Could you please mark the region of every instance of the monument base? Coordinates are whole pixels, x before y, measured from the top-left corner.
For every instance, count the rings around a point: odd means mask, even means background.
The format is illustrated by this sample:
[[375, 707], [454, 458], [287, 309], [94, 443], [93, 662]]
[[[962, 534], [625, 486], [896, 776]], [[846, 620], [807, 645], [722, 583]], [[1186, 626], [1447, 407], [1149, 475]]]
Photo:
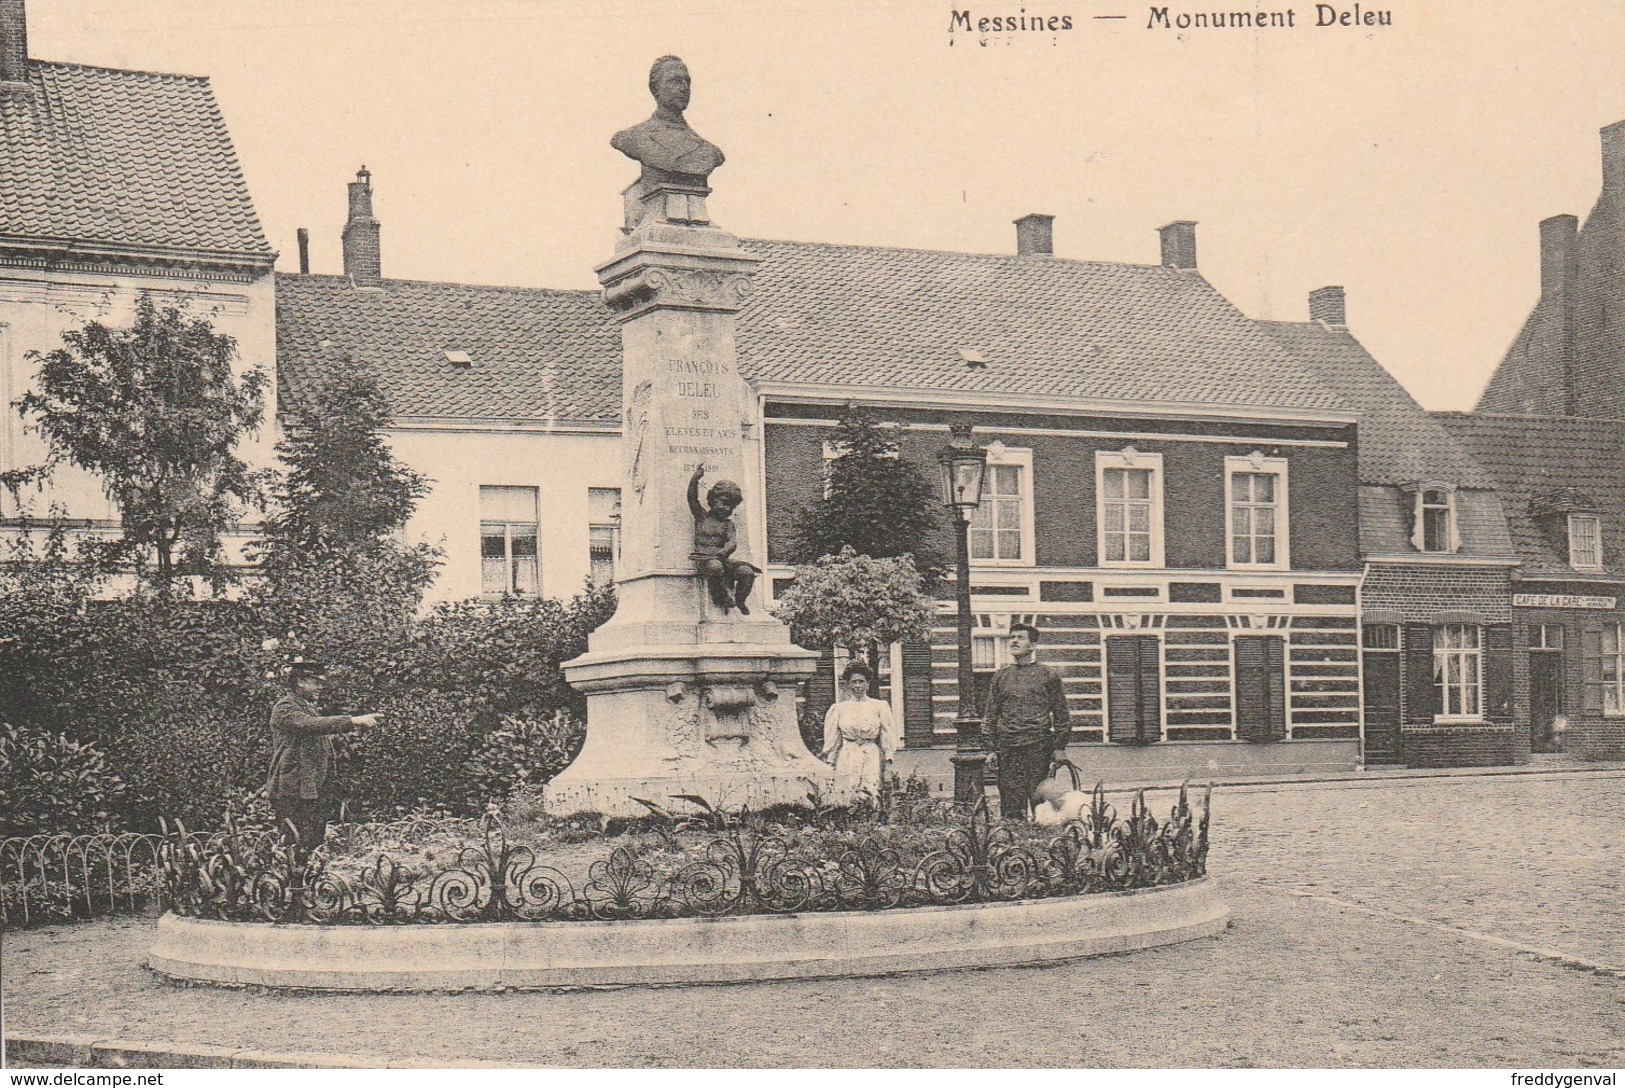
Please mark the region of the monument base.
[[644, 816], [650, 811], [638, 799], [690, 811], [673, 796], [699, 796], [715, 807], [759, 809], [781, 803], [807, 803], [810, 794], [827, 794], [832, 785], [832, 769], [807, 750], [797, 723], [796, 684], [815, 672], [817, 654], [790, 643], [785, 626], [770, 618], [745, 620], [711, 613], [697, 623], [653, 620], [627, 622], [619, 615], [591, 638], [589, 652], [563, 666], [567, 680], [588, 697], [588, 733], [582, 753], [544, 790], [545, 809], [555, 816], [589, 812], [618, 817]]

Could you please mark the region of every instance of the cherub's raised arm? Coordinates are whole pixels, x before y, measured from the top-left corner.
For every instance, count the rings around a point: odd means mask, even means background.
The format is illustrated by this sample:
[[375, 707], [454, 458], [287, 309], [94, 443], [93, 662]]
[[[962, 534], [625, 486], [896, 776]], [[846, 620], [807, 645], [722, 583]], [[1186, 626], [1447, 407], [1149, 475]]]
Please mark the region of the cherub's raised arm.
[[701, 503], [699, 485], [704, 473], [704, 464], [696, 465], [687, 488], [687, 499], [692, 515], [697, 519], [705, 516], [708, 512]]

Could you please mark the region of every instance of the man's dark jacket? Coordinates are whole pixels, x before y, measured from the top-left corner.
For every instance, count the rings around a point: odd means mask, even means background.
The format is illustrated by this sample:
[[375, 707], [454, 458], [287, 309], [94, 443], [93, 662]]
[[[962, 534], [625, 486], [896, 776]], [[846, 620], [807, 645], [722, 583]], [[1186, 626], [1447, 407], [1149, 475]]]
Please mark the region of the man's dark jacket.
[[311, 704], [297, 694], [288, 693], [278, 700], [271, 711], [271, 758], [267, 786], [268, 796], [273, 800], [308, 800], [325, 799], [331, 795], [336, 764], [332, 735], [349, 731], [353, 728], [350, 716], [318, 716]]

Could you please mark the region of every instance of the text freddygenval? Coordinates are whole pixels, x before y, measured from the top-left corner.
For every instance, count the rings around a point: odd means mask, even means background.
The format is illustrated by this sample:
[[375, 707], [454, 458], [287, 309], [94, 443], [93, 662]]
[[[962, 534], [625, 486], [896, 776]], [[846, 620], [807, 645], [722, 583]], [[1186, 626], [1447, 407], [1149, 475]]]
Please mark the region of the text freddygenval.
[[1318, 3], [1313, 6], [1312, 18], [1300, 18], [1299, 10], [1292, 8], [1253, 11], [1150, 6], [1146, 28], [1156, 30], [1295, 29], [1302, 27], [1325, 28], [1375, 28], [1393, 26], [1392, 10], [1371, 10], [1358, 3], [1347, 6]]

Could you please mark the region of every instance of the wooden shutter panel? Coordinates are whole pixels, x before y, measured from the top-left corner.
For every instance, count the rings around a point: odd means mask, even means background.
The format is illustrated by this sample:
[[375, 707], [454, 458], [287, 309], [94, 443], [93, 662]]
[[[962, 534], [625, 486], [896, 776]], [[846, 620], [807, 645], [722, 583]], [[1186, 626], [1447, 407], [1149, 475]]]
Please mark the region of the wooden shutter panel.
[[1269, 703], [1268, 727], [1270, 740], [1283, 740], [1286, 735], [1286, 708], [1284, 639], [1279, 636], [1265, 637], [1265, 680]]
[[1139, 742], [1143, 744], [1161, 741], [1160, 640], [1154, 636], [1138, 636], [1137, 641], [1140, 693], [1140, 713], [1138, 725]]
[[1405, 665], [1405, 707], [1404, 720], [1409, 723], [1431, 724], [1438, 713], [1438, 695], [1434, 684], [1433, 629], [1426, 625], [1412, 624], [1405, 627], [1404, 661]]
[[911, 747], [928, 745], [932, 742], [935, 727], [932, 697], [932, 650], [929, 641], [905, 641], [902, 656], [902, 678], [905, 744]]
[[1513, 647], [1512, 628], [1510, 624], [1496, 624], [1485, 627], [1485, 641], [1483, 654], [1485, 719], [1497, 722], [1510, 722], [1513, 717]]
[[1137, 725], [1140, 709], [1140, 694], [1138, 678], [1137, 651], [1132, 637], [1107, 637], [1106, 643], [1108, 728], [1111, 741], [1121, 743], [1133, 743], [1137, 741]]

